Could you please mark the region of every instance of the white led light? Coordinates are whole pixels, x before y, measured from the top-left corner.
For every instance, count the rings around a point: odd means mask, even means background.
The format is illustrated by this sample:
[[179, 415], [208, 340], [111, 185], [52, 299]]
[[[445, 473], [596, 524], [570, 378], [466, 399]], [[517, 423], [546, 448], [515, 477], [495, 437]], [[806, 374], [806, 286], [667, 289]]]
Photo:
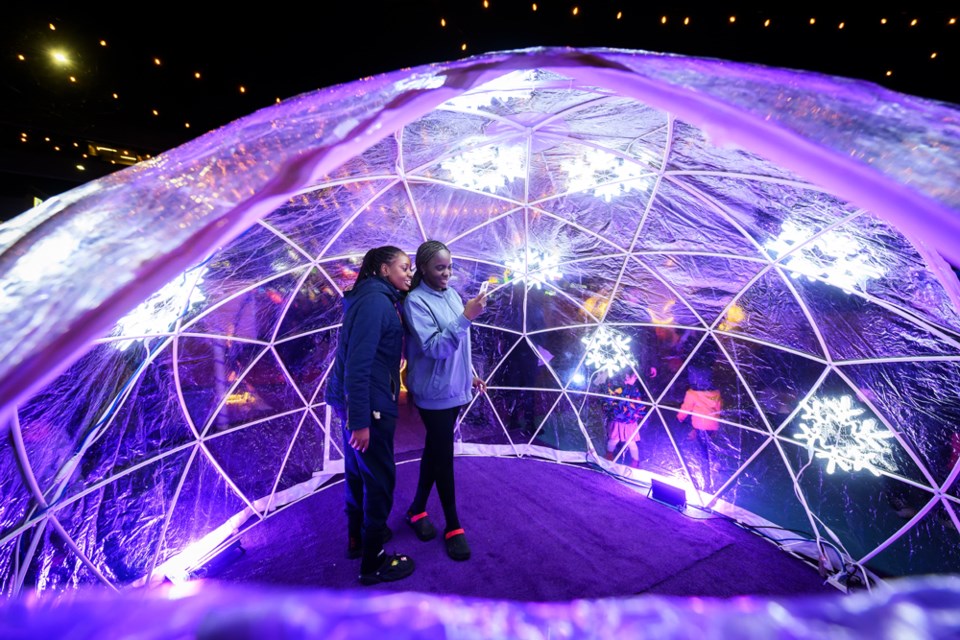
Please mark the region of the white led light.
[[806, 442], [807, 450], [813, 455], [815, 447], [822, 450], [815, 453], [816, 457], [827, 460], [827, 472], [832, 474], [838, 466], [843, 471], [857, 471], [865, 468], [875, 475], [879, 475], [878, 466], [892, 471], [897, 469], [890, 459], [892, 447], [885, 441], [893, 437], [893, 433], [878, 429], [876, 420], [872, 418], [862, 420], [858, 417], [864, 413], [864, 409], [855, 407], [850, 396], [845, 395], [838, 398], [812, 398], [805, 409], [799, 427], [801, 432], [793, 437], [796, 441]]
[[632, 190], [646, 190], [652, 182], [649, 176], [650, 170], [614, 154], [597, 149], [588, 149], [582, 155], [574, 157], [561, 165], [568, 178], [568, 190], [573, 191], [589, 191], [606, 202]]
[[612, 375], [634, 363], [634, 359], [629, 346], [631, 338], [619, 332], [600, 325], [592, 336], [581, 338], [582, 342], [587, 345], [585, 364], [598, 370], [605, 370], [608, 375]]
[[512, 181], [526, 176], [524, 160], [525, 152], [523, 148], [518, 146], [509, 147], [487, 146], [466, 151], [441, 162], [441, 167], [450, 173], [452, 182], [458, 185], [469, 189], [492, 192], [507, 185]]
[[542, 252], [528, 247], [514, 259], [505, 261], [505, 265], [509, 270], [507, 278], [517, 284], [525, 279], [539, 290], [544, 283], [561, 279], [563, 275], [559, 268], [560, 257], [556, 254], [551, 252]]
[[[792, 251], [794, 252], [780, 263], [790, 270], [794, 278], [805, 276], [810, 280], [822, 279], [848, 293], [855, 289], [864, 290], [869, 280], [882, 277], [885, 273], [881, 268], [869, 262], [869, 254], [852, 235], [837, 231], [831, 231], [820, 236], [812, 243], [804, 244], [809, 236], [800, 226], [787, 220], [782, 227], [781, 233], [776, 239], [765, 243], [765, 249], [776, 259]], [[798, 245], [803, 245], [799, 251], [795, 250]]]

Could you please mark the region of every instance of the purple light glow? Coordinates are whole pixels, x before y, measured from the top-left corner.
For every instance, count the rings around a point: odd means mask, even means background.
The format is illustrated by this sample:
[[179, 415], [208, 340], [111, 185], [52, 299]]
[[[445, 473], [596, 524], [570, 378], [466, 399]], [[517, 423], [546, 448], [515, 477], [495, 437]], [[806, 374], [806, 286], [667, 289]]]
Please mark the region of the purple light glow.
[[[960, 421], [960, 285], [946, 261], [960, 266], [960, 164], [955, 163], [960, 109], [849, 80], [727, 62], [629, 51], [539, 49], [497, 53], [397, 72], [296, 97], [246, 117], [156, 158], [68, 192], [0, 227], [0, 310], [6, 329], [0, 364], [0, 415], [13, 436], [0, 457], [0, 489], [8, 508], [0, 516], [0, 575], [9, 594], [104, 582], [117, 586], [155, 579], [198, 539], [211, 549], [235, 529], [301, 499], [342, 469], [339, 437], [321, 398], [339, 321], [339, 301], [358, 257], [370, 246], [393, 243], [412, 253], [425, 238], [443, 239], [455, 254], [455, 288], [472, 297], [481, 281], [502, 282], [514, 259], [549, 250], [561, 275], [493, 287], [486, 313], [474, 324], [475, 365], [491, 391], [468, 407], [461, 426], [460, 452], [595, 463], [626, 477], [675, 479], [690, 488], [689, 499], [741, 517], [776, 524], [833, 547], [851, 565], [891, 576], [960, 570], [958, 428]], [[804, 403], [818, 395], [855, 397], [891, 447], [891, 466], [868, 479], [807, 464], [807, 448], [796, 441]], [[602, 407], [618, 380], [601, 381], [585, 366], [588, 337], [606, 326], [624, 335], [647, 412], [605, 460], [609, 440]], [[160, 325], [120, 333], [118, 321], [173, 281], [184, 283]], [[830, 268], [858, 263], [871, 276], [831, 281]], [[721, 402], [687, 409], [687, 390], [718, 392]], [[628, 467], [629, 441], [640, 435], [643, 469]], [[824, 249], [831, 238], [843, 238], [842, 260]]]

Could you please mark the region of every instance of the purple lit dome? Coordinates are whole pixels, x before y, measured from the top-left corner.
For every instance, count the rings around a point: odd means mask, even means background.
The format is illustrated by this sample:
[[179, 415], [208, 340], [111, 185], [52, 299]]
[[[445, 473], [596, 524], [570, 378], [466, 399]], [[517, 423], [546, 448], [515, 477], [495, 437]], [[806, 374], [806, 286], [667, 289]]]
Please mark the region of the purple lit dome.
[[[776, 527], [825, 551], [829, 571], [895, 576], [960, 572], [960, 283], [951, 265], [960, 265], [960, 110], [954, 106], [899, 94], [859, 81], [729, 62], [622, 50], [532, 49], [497, 53], [388, 73], [290, 98], [149, 160], [64, 193], [0, 227], [0, 312], [4, 329], [0, 375], [4, 445], [0, 452], [0, 576], [7, 594], [100, 583], [122, 586], [181, 576], [233, 536], [312, 493], [342, 470], [342, 442], [322, 396], [341, 319], [340, 300], [367, 248], [391, 243], [411, 253], [427, 238], [446, 242], [455, 260], [453, 285], [465, 299], [490, 281], [488, 309], [473, 325], [474, 366], [490, 389], [467, 407], [458, 429], [458, 453], [594, 465], [641, 486], [658, 481], [686, 490], [687, 500], [752, 525]], [[629, 403], [627, 430], [608, 447], [610, 402]], [[629, 372], [638, 377], [635, 395], [617, 394]]]

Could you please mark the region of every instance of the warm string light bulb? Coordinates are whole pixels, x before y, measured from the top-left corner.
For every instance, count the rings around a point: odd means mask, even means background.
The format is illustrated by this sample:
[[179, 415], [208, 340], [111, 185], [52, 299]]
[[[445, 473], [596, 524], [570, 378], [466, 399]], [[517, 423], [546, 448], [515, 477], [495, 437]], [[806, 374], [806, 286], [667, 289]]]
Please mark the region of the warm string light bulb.
[[22, 54], [18, 54], [17, 56], [18, 60], [23, 61], [25, 61], [26, 57]]
[[153, 61], [156, 66], [160, 66], [161, 65], [161, 61], [159, 58], [155, 57], [154, 56]]
[[667, 16], [662, 16], [661, 19], [661, 24], [666, 24], [667, 22]]
[[577, 16], [579, 13], [579, 8], [578, 6], [574, 6], [572, 10], [572, 15]]
[[538, 8], [537, 4], [535, 3], [533, 3], [532, 6], [532, 11], [536, 12]]
[[101, 39], [99, 42], [100, 46], [105, 47], [107, 46], [107, 44], [106, 40]]
[[729, 18], [729, 23], [733, 24], [734, 23], [736, 22], [736, 16], [732, 15]]
[[616, 17], [617, 20], [620, 20], [622, 17], [622, 11], [618, 11]]
[[770, 19], [766, 19], [763, 25], [765, 28], [770, 26], [771, 22], [771, 20]]
[[445, 18], [441, 18], [440, 21], [441, 28], [442, 26], [444, 29], [447, 25]]

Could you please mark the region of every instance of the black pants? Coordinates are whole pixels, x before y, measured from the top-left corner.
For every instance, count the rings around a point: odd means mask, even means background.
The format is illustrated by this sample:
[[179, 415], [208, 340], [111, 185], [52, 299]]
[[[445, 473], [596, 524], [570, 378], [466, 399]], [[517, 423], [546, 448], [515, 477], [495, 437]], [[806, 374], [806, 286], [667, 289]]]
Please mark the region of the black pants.
[[420, 465], [417, 491], [410, 509], [413, 514], [421, 513], [425, 510], [428, 497], [435, 484], [445, 517], [445, 530], [449, 531], [460, 528], [456, 505], [454, 477], [454, 430], [461, 406], [447, 409], [433, 410], [417, 407], [426, 431], [426, 436], [424, 450]]
[[397, 419], [388, 415], [379, 420], [373, 420], [370, 429], [370, 441], [367, 451], [359, 452], [349, 445], [350, 431], [344, 428], [343, 432], [346, 503], [345, 511], [347, 515], [349, 536], [361, 539], [363, 552], [361, 563], [361, 572], [375, 571], [379, 566], [388, 517], [392, 508], [396, 477], [396, 467], [394, 455], [394, 437]]

